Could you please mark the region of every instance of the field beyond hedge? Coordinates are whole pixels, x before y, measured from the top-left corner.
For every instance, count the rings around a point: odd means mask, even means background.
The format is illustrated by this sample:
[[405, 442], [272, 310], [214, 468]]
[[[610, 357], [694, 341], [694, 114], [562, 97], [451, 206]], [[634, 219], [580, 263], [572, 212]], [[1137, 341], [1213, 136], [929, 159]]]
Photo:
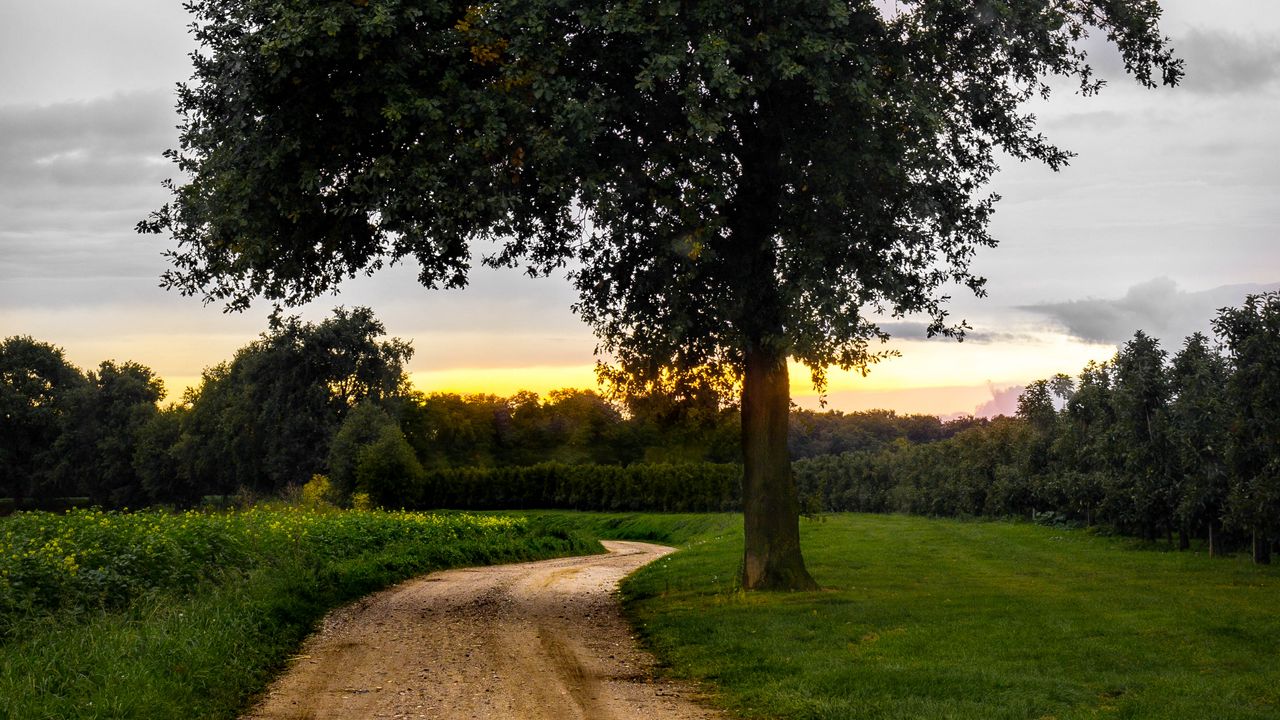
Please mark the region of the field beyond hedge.
[[447, 567], [526, 560], [600, 551], [599, 543], [580, 535], [515, 516], [254, 508], [243, 512], [195, 513], [73, 511], [65, 515], [33, 512], [0, 519], [0, 718], [76, 718], [82, 720], [97, 718], [235, 718], [250, 696], [262, 688], [325, 610], [411, 576]]
[[817, 593], [741, 593], [737, 584], [742, 548], [741, 529], [714, 516], [586, 516], [584, 525], [625, 536], [636, 529], [650, 539], [677, 538], [687, 549], [639, 571], [623, 584], [628, 611], [672, 674], [713, 683], [721, 692], [719, 701], [740, 717], [802, 719], [1015, 719], [1153, 718], [1274, 719], [1280, 715], [1280, 568], [1254, 566], [1245, 557], [1211, 558], [1202, 553], [1164, 551], [1129, 540], [1025, 523], [956, 521], [881, 515], [830, 515], [819, 521], [802, 521], [802, 537], [809, 569], [825, 590]]

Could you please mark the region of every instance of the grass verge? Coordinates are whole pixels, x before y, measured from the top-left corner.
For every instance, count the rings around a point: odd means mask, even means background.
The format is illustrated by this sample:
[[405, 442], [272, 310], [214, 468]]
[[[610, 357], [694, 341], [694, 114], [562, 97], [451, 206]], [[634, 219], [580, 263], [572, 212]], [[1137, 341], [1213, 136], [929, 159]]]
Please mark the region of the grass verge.
[[1280, 717], [1280, 571], [1251, 565], [1245, 558], [1216, 559], [1200, 554], [1155, 551], [1127, 540], [1025, 524], [950, 521], [898, 516], [834, 515], [801, 524], [808, 567], [826, 590], [816, 593], [742, 593], [737, 584], [742, 542], [738, 516], [683, 516], [683, 530], [663, 536], [681, 517], [588, 517], [582, 521], [588, 529], [605, 522], [627, 538], [627, 528], [641, 528], [639, 538], [687, 545], [686, 550], [636, 572], [622, 586], [628, 612], [672, 675], [708, 682], [720, 690], [719, 701], [735, 715], [746, 718], [829, 719], [994, 718], [1171, 718], [1260, 719]]
[[322, 615], [335, 606], [414, 575], [446, 567], [524, 560], [599, 551], [598, 544], [581, 534], [516, 518], [366, 512], [311, 513], [289, 510], [223, 514], [99, 513], [18, 516], [0, 521], [4, 543], [0, 574], [0, 609], [6, 610], [0, 640], [0, 717], [24, 719], [95, 718], [234, 718], [266, 683]]

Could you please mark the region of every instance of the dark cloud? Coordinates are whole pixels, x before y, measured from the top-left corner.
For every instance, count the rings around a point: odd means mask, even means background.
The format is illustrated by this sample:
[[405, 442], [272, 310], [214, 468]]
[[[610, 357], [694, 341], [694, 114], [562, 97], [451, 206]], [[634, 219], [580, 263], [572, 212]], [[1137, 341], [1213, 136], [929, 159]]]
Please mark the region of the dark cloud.
[[1280, 75], [1280, 36], [1244, 35], [1227, 31], [1195, 29], [1175, 43], [1175, 50], [1185, 61], [1187, 75], [1185, 81], [1186, 88], [1203, 93], [1240, 93], [1257, 91], [1273, 83]]
[[[963, 341], [969, 343], [982, 344], [1008, 342], [1025, 342], [1033, 338], [1029, 333], [1010, 332], [993, 330], [981, 327], [966, 330]], [[928, 324], [922, 322], [897, 321], [878, 323], [879, 327], [894, 339], [919, 341], [928, 340]], [[955, 342], [949, 338], [935, 336], [935, 340], [946, 342]]]
[[1108, 299], [1094, 298], [1023, 306], [1018, 308], [1048, 317], [1069, 334], [1087, 342], [1108, 344], [1125, 342], [1139, 329], [1158, 338], [1168, 347], [1175, 347], [1187, 336], [1196, 331], [1207, 332], [1218, 308], [1237, 305], [1249, 294], [1279, 289], [1280, 283], [1224, 286], [1201, 292], [1188, 292], [1180, 289], [1172, 279], [1158, 278], [1134, 286], [1122, 298]]

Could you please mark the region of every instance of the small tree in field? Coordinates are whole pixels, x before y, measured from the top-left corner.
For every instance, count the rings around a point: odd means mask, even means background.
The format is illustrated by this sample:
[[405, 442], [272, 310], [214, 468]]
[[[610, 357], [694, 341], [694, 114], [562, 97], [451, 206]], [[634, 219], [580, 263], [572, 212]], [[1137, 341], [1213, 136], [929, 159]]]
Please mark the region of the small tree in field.
[[1129, 71], [1144, 85], [1175, 84], [1183, 73], [1156, 26], [1161, 11], [1156, 1], [905, 0], [890, 10], [871, 0], [736, 2], [506, 0], [478, 5], [412, 0], [325, 3], [269, 0], [191, 0], [196, 35], [195, 82], [181, 89], [182, 147], [172, 154], [189, 180], [140, 228], [175, 235], [168, 285], [243, 309], [254, 296], [303, 302], [391, 259], [413, 258], [427, 287], [464, 286], [475, 240], [498, 241], [487, 262], [544, 273], [571, 261], [580, 315], [593, 325], [628, 388], [643, 389], [678, 376], [725, 378], [741, 389], [745, 532], [743, 583], [749, 589], [815, 587], [800, 557], [797, 502], [787, 451], [790, 358], [806, 365], [820, 388], [828, 366], [863, 369], [884, 355], [871, 344], [888, 338], [876, 318], [923, 313], [931, 333], [962, 337], [964, 324], [949, 322], [945, 304], [952, 285], [982, 294], [983, 281], [969, 270], [975, 249], [995, 244], [986, 230], [995, 198], [982, 194], [1000, 152], [1061, 167], [1070, 156], [1040, 136], [1023, 103], [1049, 93], [1046, 76], [1072, 77], [1087, 95], [1099, 89], [1078, 41], [1097, 30], [1115, 42]]

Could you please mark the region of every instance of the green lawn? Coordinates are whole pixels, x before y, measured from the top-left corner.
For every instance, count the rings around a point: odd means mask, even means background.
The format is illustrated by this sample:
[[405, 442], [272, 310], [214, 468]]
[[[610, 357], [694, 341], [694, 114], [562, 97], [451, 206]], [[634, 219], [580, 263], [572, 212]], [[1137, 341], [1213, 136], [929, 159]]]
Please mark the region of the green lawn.
[[673, 675], [706, 681], [719, 689], [721, 704], [747, 718], [1197, 718], [1279, 718], [1280, 709], [1280, 569], [1252, 566], [1245, 558], [1211, 559], [1202, 554], [1166, 552], [1080, 531], [998, 522], [961, 522], [897, 516], [835, 515], [802, 524], [805, 553], [813, 575], [827, 590], [811, 594], [740, 593], [736, 583], [742, 546], [737, 516], [639, 516], [630, 519], [591, 517], [586, 522], [604, 535], [626, 536], [637, 526], [659, 541], [663, 529], [682, 528], [673, 538], [687, 549], [636, 573], [623, 586], [629, 612]]

